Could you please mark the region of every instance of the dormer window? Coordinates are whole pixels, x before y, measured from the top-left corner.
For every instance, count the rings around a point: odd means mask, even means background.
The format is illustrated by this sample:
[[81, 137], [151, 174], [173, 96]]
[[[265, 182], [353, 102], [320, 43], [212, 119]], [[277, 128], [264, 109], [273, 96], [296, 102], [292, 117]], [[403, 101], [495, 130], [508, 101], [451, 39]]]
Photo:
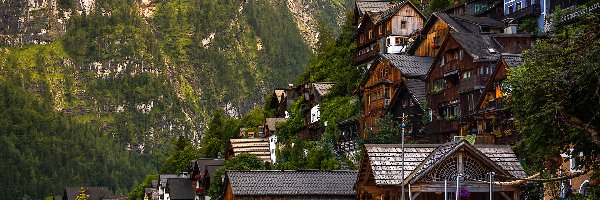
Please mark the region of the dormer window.
[[407, 21], [402, 20], [400, 26], [401, 24], [401, 29], [406, 29], [407, 27]]

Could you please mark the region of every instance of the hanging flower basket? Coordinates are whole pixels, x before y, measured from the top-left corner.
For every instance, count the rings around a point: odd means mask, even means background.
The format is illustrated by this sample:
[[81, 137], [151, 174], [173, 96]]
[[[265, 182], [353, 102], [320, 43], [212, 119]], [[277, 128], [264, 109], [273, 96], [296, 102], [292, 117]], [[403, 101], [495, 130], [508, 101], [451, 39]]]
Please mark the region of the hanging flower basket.
[[467, 188], [461, 188], [459, 192], [459, 197], [462, 198], [469, 198], [471, 194], [469, 189]]

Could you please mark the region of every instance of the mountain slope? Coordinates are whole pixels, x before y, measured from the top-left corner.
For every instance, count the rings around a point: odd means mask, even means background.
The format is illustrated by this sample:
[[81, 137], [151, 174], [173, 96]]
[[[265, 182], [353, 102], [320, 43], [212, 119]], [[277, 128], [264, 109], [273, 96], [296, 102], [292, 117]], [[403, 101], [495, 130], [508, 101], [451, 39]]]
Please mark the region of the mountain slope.
[[[6, 14], [0, 20], [0, 85], [12, 85], [33, 95], [34, 99], [71, 124], [91, 128], [100, 140], [109, 140], [101, 145], [119, 145], [137, 154], [154, 154], [176, 136], [185, 136], [198, 143], [213, 108], [223, 108], [232, 116], [239, 116], [263, 101], [264, 96], [273, 88], [291, 83], [308, 66], [308, 57], [316, 46], [321, 32], [326, 29], [329, 34], [337, 34], [339, 24], [348, 4], [337, 1], [277, 0], [204, 0], [200, 1], [184, 0], [141, 1], [126, 0], [6, 0], [0, 2], [0, 14]], [[57, 176], [48, 176], [48, 182], [33, 182], [28, 190], [15, 188], [15, 194], [26, 194], [39, 199], [50, 190], [56, 194], [63, 185], [41, 190], [44, 184], [55, 182]], [[35, 159], [45, 156], [66, 157], [67, 162], [81, 162], [70, 158], [75, 155], [59, 153], [68, 150], [68, 144], [59, 151], [45, 155], [37, 151], [27, 155]], [[99, 185], [104, 183], [99, 176], [86, 179], [66, 179], [60, 183]], [[126, 190], [143, 177], [135, 176], [112, 186], [118, 191]], [[0, 135], [18, 140], [29, 137], [38, 137], [31, 133], [18, 134], [5, 129]], [[82, 129], [69, 134], [54, 135], [61, 140], [84, 136]], [[92, 154], [100, 153], [107, 148], [85, 142], [91, 149], [100, 148]], [[55, 168], [46, 172], [34, 170], [35, 174], [53, 174], [61, 169]], [[139, 167], [140, 163], [132, 157], [131, 162], [133, 168]], [[117, 173], [126, 173], [125, 168], [114, 167]], [[111, 169], [111, 165], [100, 163], [100, 167]], [[15, 165], [21, 166], [23, 161], [14, 160]], [[34, 119], [31, 123], [44, 123]], [[1, 111], [6, 111], [10, 107], [3, 107]], [[12, 175], [6, 180], [15, 180]]]

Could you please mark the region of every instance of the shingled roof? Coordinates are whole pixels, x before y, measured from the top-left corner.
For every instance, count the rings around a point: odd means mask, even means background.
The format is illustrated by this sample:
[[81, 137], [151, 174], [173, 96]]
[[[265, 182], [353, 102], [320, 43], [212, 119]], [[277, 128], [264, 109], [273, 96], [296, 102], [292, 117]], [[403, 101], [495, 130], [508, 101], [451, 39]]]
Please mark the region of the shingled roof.
[[422, 108], [426, 102], [426, 97], [427, 93], [425, 84], [426, 83], [419, 79], [407, 79], [405, 83], [406, 87], [413, 97]]
[[450, 33], [453, 37], [474, 60], [474, 62], [483, 61], [494, 61], [498, 60], [502, 48], [494, 39], [489, 36], [475, 33], [454, 33]]
[[188, 178], [175, 178], [171, 179], [167, 179], [169, 191], [170, 199], [176, 200], [177, 199], [194, 199], [195, 195], [195, 192], [190, 179]]
[[357, 178], [357, 171], [227, 171], [227, 177], [231, 185], [233, 195], [248, 196], [273, 195], [279, 195], [283, 196], [290, 195], [329, 195], [352, 196], [356, 194], [353, 188]]
[[394, 54], [381, 54], [381, 57], [389, 61], [391, 65], [400, 70], [403, 75], [409, 77], [422, 77], [426, 75], [434, 60], [434, 58], [428, 57], [410, 56], [406, 55]]
[[[88, 200], [100, 200], [109, 196], [111, 194], [110, 193], [107, 187], [83, 187]], [[81, 187], [65, 187], [64, 195], [66, 195], [66, 199], [69, 200], [75, 200], [76, 198], [80, 193], [80, 191]]]
[[316, 90], [321, 96], [325, 96], [329, 91], [335, 84], [336, 83], [330, 82], [316, 82], [318, 83], [313, 83], [313, 86]]
[[375, 24], [380, 24], [388, 20], [396, 14], [403, 6], [408, 4], [408, 5], [412, 6], [423, 19], [426, 19], [425, 15], [421, 13], [421, 12], [412, 2], [408, 0], [405, 0], [399, 3], [395, 3], [395, 4], [393, 7], [386, 10], [380, 13]]
[[502, 56], [502, 61], [503, 59], [507, 66], [507, 67], [511, 67], [510, 68], [518, 66], [522, 64], [523, 62], [520, 54], [513, 54], [503, 53]]
[[507, 175], [519, 178], [524, 178], [527, 176], [511, 148], [503, 145], [471, 145], [464, 141], [460, 141], [443, 144], [405, 144], [405, 163], [403, 167], [401, 162], [402, 154], [401, 146], [398, 144], [366, 144], [365, 149], [374, 178], [377, 185], [397, 185], [402, 183], [402, 175], [401, 171], [404, 166], [404, 181], [409, 182], [412, 178], [421, 176], [442, 160], [455, 152], [460, 148], [472, 148], [474, 153], [478, 155], [487, 157], [489, 166], [497, 166], [497, 171], [507, 173]]
[[265, 122], [267, 126], [269, 131], [275, 131], [276, 129], [276, 124], [280, 122], [285, 122], [286, 120], [286, 118], [267, 118], [266, 117]]
[[371, 0], [357, 0], [356, 2], [356, 6], [358, 10], [360, 15], [361, 15], [367, 12], [381, 12], [387, 10], [389, 5], [392, 1]]

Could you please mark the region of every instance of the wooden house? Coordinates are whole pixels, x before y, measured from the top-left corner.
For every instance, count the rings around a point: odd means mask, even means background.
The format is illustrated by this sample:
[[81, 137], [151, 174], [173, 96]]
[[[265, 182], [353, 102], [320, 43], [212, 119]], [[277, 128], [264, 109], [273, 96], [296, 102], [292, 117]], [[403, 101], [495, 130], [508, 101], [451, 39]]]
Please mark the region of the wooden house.
[[342, 154], [351, 157], [356, 151], [359, 147], [360, 129], [360, 124], [358, 116], [353, 116], [349, 118], [339, 122], [337, 124], [340, 134], [335, 146], [335, 149], [338, 154]]
[[502, 48], [489, 34], [501, 32], [503, 24], [492, 19], [467, 16], [457, 16], [438, 13], [438, 18], [442, 19], [450, 27], [445, 40], [436, 50], [437, 56], [425, 79], [428, 94], [427, 99], [431, 110], [432, 118], [428, 128], [434, 143], [451, 141], [453, 136], [465, 135], [473, 133], [474, 126], [463, 117], [474, 114], [476, 110], [476, 104], [480, 96], [480, 91], [485, 85], [497, 61]]
[[[460, 199], [489, 199], [489, 183], [484, 182], [489, 179], [490, 172], [494, 172], [494, 180], [497, 184], [492, 185], [494, 199], [519, 199], [520, 192], [518, 186], [522, 182], [508, 182], [518, 178], [526, 178], [527, 176], [514, 153], [509, 146], [495, 145], [472, 145], [463, 140], [443, 144], [406, 144], [403, 150], [399, 144], [366, 144], [363, 160], [361, 164], [355, 188], [357, 192], [357, 199], [400, 199], [402, 185], [404, 185], [405, 197], [418, 200], [444, 199], [445, 189], [449, 193], [456, 193], [458, 184], [459, 190], [464, 189], [470, 191], [470, 197]], [[505, 182], [499, 185], [498, 182]]]
[[396, 117], [400, 117], [404, 114], [414, 118], [413, 122], [418, 123], [420, 122], [419, 116], [422, 115], [421, 107], [424, 102], [424, 85], [421, 80], [425, 76], [427, 71], [431, 65], [433, 59], [429, 57], [422, 57], [393, 54], [380, 54], [380, 58], [375, 61], [373, 67], [370, 68], [361, 82], [359, 89], [363, 99], [363, 103], [360, 118], [360, 129], [362, 138], [368, 141], [368, 132], [378, 130], [376, 122], [387, 113], [390, 112]]
[[349, 199], [354, 199], [355, 193], [353, 187], [356, 181], [357, 171], [318, 171], [227, 171], [225, 179], [225, 192], [223, 196], [225, 200], [262, 199], [326, 199], [334, 199], [338, 200]]
[[63, 194], [61, 197], [62, 200], [76, 200], [79, 195], [81, 194], [85, 194], [87, 199], [90, 200], [101, 200], [111, 198], [112, 196], [110, 192], [107, 187], [65, 187]]
[[[568, 199], [567, 191], [570, 187], [572, 189], [573, 195], [578, 194], [584, 196], [588, 196], [591, 192], [589, 186], [597, 186], [600, 182], [598, 179], [592, 178], [593, 171], [583, 174], [582, 174], [585, 170], [580, 168], [579, 163], [579, 157], [583, 156], [583, 154], [575, 155], [571, 155], [564, 153], [560, 155], [560, 163], [559, 161], [557, 176], [569, 177], [570, 178], [557, 182], [549, 183], [545, 183], [544, 200], [563, 199]], [[572, 152], [572, 149], [568, 150]]]
[[286, 90], [284, 89], [276, 89], [266, 98], [270, 98], [269, 103], [270, 101], [269, 105], [265, 105], [266, 107], [265, 109], [269, 110], [274, 111], [274, 116], [278, 118], [282, 118], [285, 117], [285, 112], [287, 107], [286, 104], [286, 97], [285, 99]]
[[284, 118], [267, 118], [265, 119], [264, 130], [263, 128], [264, 133], [264, 137], [268, 138], [269, 137], [275, 135], [276, 131], [276, 127], [277, 123], [281, 123], [286, 121], [286, 119]]
[[379, 53], [404, 53], [413, 39], [417, 36], [422, 28], [426, 18], [414, 4], [410, 0], [406, 0], [399, 3], [391, 2], [388, 5], [388, 9], [379, 12], [373, 11], [360, 16], [360, 20], [357, 25], [356, 41], [357, 45], [357, 55], [351, 62], [356, 65], [366, 63], [370, 68], [370, 63], [376, 58]]
[[300, 138], [310, 140], [318, 140], [325, 130], [325, 127], [321, 125], [320, 120], [320, 113], [321, 109], [320, 104], [324, 97], [335, 84], [336, 83], [330, 82], [316, 82], [314, 83], [307, 83], [302, 85], [302, 90], [303, 98], [306, 100], [307, 104], [302, 111], [304, 116], [304, 126], [300, 132]]
[[225, 162], [225, 159], [209, 158], [201, 158], [194, 161], [192, 161], [189, 169], [187, 174], [190, 174], [192, 187], [194, 188], [195, 195], [199, 197], [203, 197], [207, 196], [210, 188], [211, 178], [214, 178], [214, 174], [217, 170], [219, 168], [223, 166]]
[[246, 139], [230, 139], [230, 143], [228, 147], [227, 155], [227, 159], [229, 159], [240, 154], [245, 153], [255, 155], [261, 159], [265, 162], [271, 162], [271, 158], [269, 138], [248, 138]]
[[504, 16], [502, 8], [503, 2], [502, 0], [466, 0], [468, 1], [461, 2], [452, 7], [442, 11], [441, 12], [454, 15], [461, 16], [470, 16], [483, 17], [487, 17], [498, 20], [502, 20]]
[[357, 26], [363, 17], [368, 13], [377, 13], [382, 12], [388, 9], [395, 4], [394, 3], [394, 2], [390, 0], [356, 0], [355, 2], [353, 26]]
[[477, 132], [480, 142], [495, 144], [494, 143], [512, 144], [518, 141], [519, 138], [515, 129], [512, 116], [505, 103], [506, 96], [508, 96], [510, 92], [510, 88], [506, 82], [509, 67], [510, 69], [522, 64], [522, 62], [519, 54], [502, 54], [483, 91], [482, 98], [479, 99], [477, 113], [475, 116], [475, 120], [477, 120]]

